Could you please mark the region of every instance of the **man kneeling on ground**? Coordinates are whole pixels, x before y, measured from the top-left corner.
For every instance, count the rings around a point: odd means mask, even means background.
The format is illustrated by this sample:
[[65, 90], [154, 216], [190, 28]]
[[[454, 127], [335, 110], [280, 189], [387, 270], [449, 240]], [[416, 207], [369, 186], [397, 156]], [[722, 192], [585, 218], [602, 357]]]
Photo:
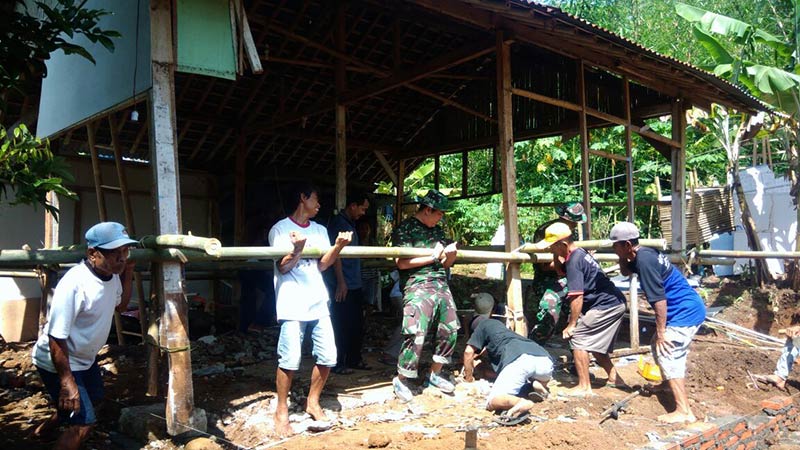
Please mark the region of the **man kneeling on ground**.
[[553, 363], [547, 351], [533, 341], [517, 334], [510, 330], [501, 322], [489, 318], [495, 302], [488, 296], [476, 298], [475, 311], [478, 315], [471, 324], [472, 334], [466, 346], [463, 356], [464, 370], [463, 375], [466, 382], [473, 382], [476, 355], [486, 352], [497, 377], [487, 399], [487, 409], [491, 411], [501, 411], [508, 410], [508, 416], [515, 417], [527, 412], [533, 407], [534, 401], [519, 396], [528, 390], [526, 385], [531, 384], [533, 389], [532, 397], [541, 400], [547, 397], [547, 384], [552, 379]]
[[757, 381], [771, 384], [782, 390], [786, 390], [786, 382], [800, 351], [800, 347], [794, 343], [800, 339], [800, 324], [786, 328], [783, 332], [786, 336], [786, 341], [776, 365], [775, 373], [768, 375], [754, 375], [755, 380]]

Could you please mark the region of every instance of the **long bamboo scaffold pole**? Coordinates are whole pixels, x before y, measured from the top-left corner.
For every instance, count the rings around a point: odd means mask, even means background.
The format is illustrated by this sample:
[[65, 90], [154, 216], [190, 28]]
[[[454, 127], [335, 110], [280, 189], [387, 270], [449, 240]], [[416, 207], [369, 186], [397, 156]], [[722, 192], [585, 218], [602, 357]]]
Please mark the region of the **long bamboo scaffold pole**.
[[[244, 266], [248, 263], [256, 265], [263, 264], [263, 260], [272, 260], [286, 255], [291, 249], [275, 247], [221, 247], [213, 255], [201, 250], [158, 247], [157, 249], [133, 249], [129, 258], [138, 262], [152, 261], [156, 262], [207, 263], [216, 263], [221, 265], [225, 262], [238, 261]], [[85, 257], [85, 249], [77, 246], [63, 249], [19, 250], [0, 250], [0, 268], [13, 268], [34, 267], [42, 265], [69, 264], [78, 262]], [[518, 263], [552, 262], [551, 253], [527, 253], [520, 251], [509, 252], [461, 249], [457, 251], [456, 262], [461, 263], [488, 263], [495, 262]], [[424, 248], [349, 246], [341, 250], [340, 257], [345, 258], [380, 259], [406, 258], [430, 255], [431, 249]], [[326, 249], [305, 248], [302, 253], [303, 258], [319, 258], [325, 253]], [[733, 264], [733, 260], [727, 259], [703, 257], [696, 262], [704, 264]], [[618, 262], [618, 257], [611, 253], [594, 253], [594, 258], [601, 262]], [[685, 263], [689, 260], [680, 254], [668, 254], [672, 263]]]

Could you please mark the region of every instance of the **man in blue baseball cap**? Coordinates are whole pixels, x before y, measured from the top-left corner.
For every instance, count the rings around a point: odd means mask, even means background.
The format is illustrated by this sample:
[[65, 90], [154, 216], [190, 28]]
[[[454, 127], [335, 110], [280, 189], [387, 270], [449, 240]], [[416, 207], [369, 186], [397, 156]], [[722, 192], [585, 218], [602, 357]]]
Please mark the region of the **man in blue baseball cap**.
[[68, 271], [56, 286], [50, 308], [49, 319], [32, 351], [33, 362], [57, 408], [56, 414], [36, 428], [35, 434], [43, 437], [62, 423], [67, 426], [53, 448], [60, 449], [78, 449], [87, 438], [96, 420], [94, 405], [103, 397], [103, 384], [99, 368], [95, 359], [108, 337], [115, 309], [124, 311], [131, 296], [131, 283], [134, 264], [128, 260], [129, 248], [138, 242], [130, 238], [121, 224], [114, 222], [102, 222], [91, 227], [85, 235], [88, 247], [86, 259]]

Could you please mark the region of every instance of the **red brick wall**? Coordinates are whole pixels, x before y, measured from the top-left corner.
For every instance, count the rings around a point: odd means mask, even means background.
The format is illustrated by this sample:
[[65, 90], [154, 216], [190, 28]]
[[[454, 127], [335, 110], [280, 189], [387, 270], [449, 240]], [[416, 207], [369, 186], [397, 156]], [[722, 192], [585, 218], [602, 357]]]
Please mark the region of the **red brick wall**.
[[795, 431], [800, 424], [798, 409], [793, 402], [792, 397], [784, 396], [776, 396], [761, 402], [762, 413], [748, 416], [726, 416], [707, 422], [690, 425], [684, 430], [677, 431], [668, 436], [641, 448], [643, 450], [745, 450], [766, 448], [772, 443], [777, 443], [781, 435], [788, 431]]

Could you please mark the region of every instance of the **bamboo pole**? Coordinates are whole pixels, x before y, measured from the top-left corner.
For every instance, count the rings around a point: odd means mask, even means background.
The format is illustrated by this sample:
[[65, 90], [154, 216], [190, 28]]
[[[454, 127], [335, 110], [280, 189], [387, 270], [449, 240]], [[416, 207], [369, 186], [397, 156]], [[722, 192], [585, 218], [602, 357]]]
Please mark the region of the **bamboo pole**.
[[769, 258], [790, 259], [800, 259], [800, 252], [794, 251], [749, 251], [726, 250], [705, 249], [703, 250], [697, 250], [696, 254], [702, 257], [744, 258], [763, 259]]
[[[170, 248], [148, 249], [132, 249], [130, 259], [137, 262], [180, 262], [185, 264], [200, 263], [212, 263], [216, 267], [236, 268], [264, 265], [266, 260], [273, 260], [286, 255], [291, 249], [272, 247], [223, 247], [214, 255], [198, 250]], [[85, 257], [85, 250], [67, 247], [66, 249], [20, 250], [0, 250], [0, 268], [18, 268], [44, 265], [77, 263]], [[527, 253], [523, 251], [508, 252], [462, 249], [457, 251], [456, 262], [461, 263], [479, 263], [502, 262], [510, 263], [551, 262], [553, 258], [551, 253]], [[340, 257], [370, 259], [405, 258], [430, 255], [431, 249], [427, 248], [348, 246], [341, 251]], [[697, 263], [720, 265], [732, 265], [734, 260], [709, 257], [704, 251]], [[319, 258], [325, 253], [325, 249], [305, 248], [302, 253], [302, 258]], [[611, 253], [595, 253], [592, 257], [601, 262], [618, 262], [618, 257]], [[673, 263], [685, 262], [685, 258], [679, 253], [667, 254]], [[786, 252], [794, 254], [796, 258], [800, 258], [800, 252]], [[227, 264], [234, 261], [238, 262], [234, 267]], [[710, 250], [707, 252], [724, 252], [717, 250]], [[779, 252], [759, 252], [762, 253], [781, 253]], [[758, 252], [743, 252], [749, 254]]]
[[[611, 248], [613, 244], [613, 241], [607, 240], [587, 240], [583, 241], [574, 241], [575, 245], [581, 248], [593, 250], [604, 248]], [[667, 247], [667, 242], [663, 239], [639, 239], [639, 246], [656, 248], [664, 251]], [[525, 253], [549, 253], [549, 251], [537, 249], [533, 244], [526, 244], [518, 250]]]
[[638, 350], [640, 345], [639, 325], [638, 286], [639, 286], [637, 274], [633, 273], [630, 278], [629, 295], [629, 323], [630, 341], [631, 349]]
[[209, 255], [214, 256], [219, 255], [222, 248], [222, 244], [218, 239], [194, 236], [190, 235], [165, 234], [156, 236], [146, 236], [141, 239], [141, 245], [145, 248], [155, 249], [166, 248], [176, 248], [201, 250]]

